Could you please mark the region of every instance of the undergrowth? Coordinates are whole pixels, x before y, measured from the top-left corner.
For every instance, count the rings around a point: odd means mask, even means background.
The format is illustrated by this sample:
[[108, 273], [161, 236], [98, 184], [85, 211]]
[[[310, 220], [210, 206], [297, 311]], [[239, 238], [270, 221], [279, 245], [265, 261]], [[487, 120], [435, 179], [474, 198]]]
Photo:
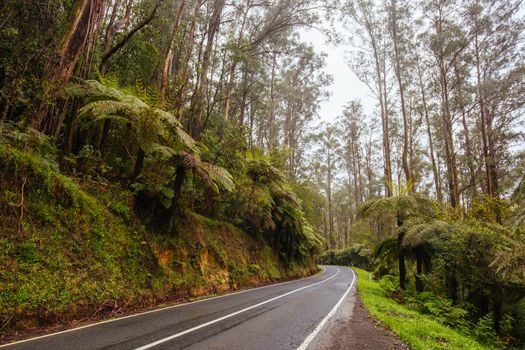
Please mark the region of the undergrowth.
[[468, 349], [472, 350], [481, 349], [499, 349], [505, 346], [495, 335], [491, 328], [490, 320], [484, 319], [476, 325], [471, 325], [465, 318], [467, 311], [454, 306], [448, 301], [440, 298], [430, 293], [423, 293], [417, 297], [401, 294], [396, 287], [393, 278], [385, 277], [380, 282], [372, 280], [370, 273], [357, 268], [352, 268], [358, 273], [358, 290], [364, 304], [371, 314], [387, 326], [412, 348], [424, 350], [431, 349]]

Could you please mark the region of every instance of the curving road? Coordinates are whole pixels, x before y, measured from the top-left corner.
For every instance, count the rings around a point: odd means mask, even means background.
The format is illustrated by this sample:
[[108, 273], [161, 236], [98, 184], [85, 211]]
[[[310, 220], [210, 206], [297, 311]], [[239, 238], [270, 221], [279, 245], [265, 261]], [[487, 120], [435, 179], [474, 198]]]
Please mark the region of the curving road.
[[191, 303], [183, 304], [86, 326], [24, 341], [5, 345], [0, 348], [21, 350], [26, 349], [75, 350], [108, 349], [143, 350], [150, 349], [251, 349], [305, 349], [322, 335], [338, 315], [339, 306], [352, 297], [356, 277], [351, 270], [343, 267], [325, 266], [324, 272], [309, 278], [244, 291]]

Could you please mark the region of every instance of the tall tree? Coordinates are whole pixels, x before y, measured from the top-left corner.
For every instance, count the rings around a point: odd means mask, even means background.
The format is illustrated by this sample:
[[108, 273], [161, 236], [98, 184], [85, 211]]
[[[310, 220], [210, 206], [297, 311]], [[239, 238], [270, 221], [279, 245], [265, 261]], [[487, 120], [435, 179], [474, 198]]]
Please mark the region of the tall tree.
[[98, 18], [101, 14], [104, 6], [104, 0], [76, 0], [73, 4], [68, 25], [56, 51], [56, 56], [48, 62], [45, 69], [44, 78], [48, 83], [43, 99], [33, 120], [33, 125], [36, 129], [45, 131], [50, 129], [52, 121], [48, 115], [49, 111], [48, 106], [49, 100], [56, 98], [56, 94], [68, 83], [78, 60], [83, 51], [86, 44], [90, 39], [93, 34]]
[[522, 1], [474, 1], [469, 4], [466, 13], [467, 23], [474, 39], [470, 50], [474, 60], [474, 73], [476, 85], [476, 98], [478, 106], [479, 124], [482, 142], [482, 153], [485, 171], [485, 183], [483, 187], [483, 192], [491, 196], [499, 196], [500, 190], [498, 180], [498, 173], [503, 156], [508, 148], [507, 146], [513, 139], [512, 132], [508, 129], [513, 127], [520, 113], [516, 113], [524, 104], [523, 100], [517, 97], [523, 90], [524, 69], [523, 64], [523, 18], [519, 17], [519, 9]]
[[190, 125], [190, 130], [193, 136], [198, 138], [204, 127], [203, 123], [204, 123], [203, 117], [204, 107], [203, 101], [208, 82], [208, 75], [212, 59], [213, 47], [215, 41], [215, 37], [219, 30], [221, 22], [223, 10], [225, 5], [225, 0], [213, 0], [210, 18], [208, 24], [206, 36], [206, 44], [202, 56], [197, 84], [196, 92], [193, 98], [192, 117], [192, 122]]
[[460, 198], [456, 152], [454, 133], [454, 116], [450, 101], [451, 91], [454, 86], [452, 82], [452, 70], [461, 53], [465, 50], [469, 42], [464, 33], [460, 24], [455, 21], [453, 17], [458, 13], [458, 5], [453, 1], [426, 2], [424, 10], [431, 23], [427, 33], [428, 43], [428, 47], [436, 63], [437, 68], [438, 86], [440, 94], [440, 100], [443, 138], [445, 151], [445, 159], [447, 168], [448, 190], [450, 204], [455, 208], [460, 206]]
[[393, 46], [393, 63], [395, 75], [397, 82], [400, 101], [401, 113], [403, 121], [403, 138], [402, 165], [405, 176], [407, 186], [413, 190], [415, 185], [412, 170], [412, 165], [409, 161], [410, 136], [409, 127], [409, 118], [406, 100], [405, 65], [406, 58], [404, 56], [409, 50], [405, 36], [409, 35], [407, 25], [401, 20], [404, 18], [410, 18], [410, 14], [406, 4], [401, 7], [396, 0], [391, 0], [387, 8], [388, 14], [389, 31]]
[[379, 18], [379, 11], [373, 0], [359, 0], [355, 2], [348, 3], [345, 9], [355, 27], [354, 32], [361, 42], [358, 46], [367, 48], [367, 50], [357, 52], [351, 63], [351, 67], [357, 77], [367, 85], [378, 100], [380, 110], [382, 130], [384, 171], [385, 192], [389, 197], [393, 193], [392, 189], [393, 183], [391, 153], [389, 95], [387, 71], [387, 59], [388, 53], [386, 40], [388, 34], [385, 29], [381, 24], [385, 18]]

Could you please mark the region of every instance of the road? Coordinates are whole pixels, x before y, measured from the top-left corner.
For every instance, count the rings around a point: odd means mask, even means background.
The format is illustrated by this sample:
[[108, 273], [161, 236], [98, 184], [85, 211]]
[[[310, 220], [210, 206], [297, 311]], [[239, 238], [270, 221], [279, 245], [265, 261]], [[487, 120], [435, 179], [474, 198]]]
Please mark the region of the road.
[[345, 299], [352, 297], [351, 290], [355, 288], [355, 276], [352, 270], [342, 267], [326, 266], [322, 273], [309, 278], [244, 291], [191, 303], [183, 304], [103, 322], [3, 346], [2, 349], [16, 350], [29, 349], [49, 350], [74, 349], [78, 350], [109, 349], [143, 350], [150, 349], [229, 349], [306, 349], [312, 340], [327, 327], [327, 322], [336, 312]]

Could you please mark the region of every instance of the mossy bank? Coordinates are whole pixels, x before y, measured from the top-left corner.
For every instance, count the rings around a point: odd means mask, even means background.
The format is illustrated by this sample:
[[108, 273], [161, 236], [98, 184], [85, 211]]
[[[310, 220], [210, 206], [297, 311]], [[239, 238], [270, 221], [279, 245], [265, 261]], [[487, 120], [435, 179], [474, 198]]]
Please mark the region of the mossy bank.
[[162, 301], [181, 300], [311, 274], [317, 269], [310, 259], [299, 263], [284, 263], [275, 251], [263, 240], [248, 234], [230, 224], [206, 218], [188, 211], [183, 212], [173, 232], [154, 232], [133, 213], [133, 196], [121, 187], [87, 179], [77, 179], [63, 175], [52, 161], [47, 161], [34, 154], [0, 144], [0, 328], [4, 335], [15, 331], [78, 319], [93, 318], [120, 312], [131, 306], [151, 306]]

